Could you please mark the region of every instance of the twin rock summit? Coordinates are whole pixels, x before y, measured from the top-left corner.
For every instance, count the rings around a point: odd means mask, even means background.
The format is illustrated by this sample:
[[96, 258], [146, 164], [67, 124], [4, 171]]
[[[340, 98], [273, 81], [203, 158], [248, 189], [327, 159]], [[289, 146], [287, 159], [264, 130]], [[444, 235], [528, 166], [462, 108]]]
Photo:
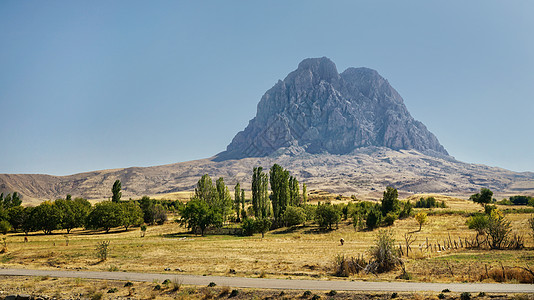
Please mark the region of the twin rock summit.
[[192, 189], [199, 178], [206, 173], [215, 178], [222, 176], [230, 187], [238, 181], [246, 188], [250, 188], [252, 168], [256, 166], [268, 168], [276, 162], [286, 168], [300, 180], [306, 182], [310, 189], [321, 189], [334, 193], [355, 194], [359, 198], [378, 198], [387, 185], [395, 186], [402, 193], [438, 193], [461, 196], [469, 195], [483, 187], [489, 188], [500, 194], [534, 193], [534, 172], [518, 173], [499, 168], [460, 162], [451, 157], [435, 136], [425, 126], [410, 115], [401, 96], [377, 71], [366, 68], [349, 68], [340, 74], [332, 61], [325, 57], [304, 59], [295, 70], [265, 93], [258, 104], [257, 113], [245, 129], [236, 135], [226, 149], [212, 158], [161, 166], [141, 168], [137, 167], [98, 171], [67, 176], [0, 174], [0, 191], [18, 191], [29, 202], [63, 197], [67, 194], [93, 199], [104, 199], [109, 197], [111, 186], [116, 179], [121, 179], [124, 197], [136, 197], [169, 193]]
[[299, 64], [298, 69], [289, 74], [284, 80], [279, 82], [264, 95], [259, 103], [256, 117], [252, 119], [245, 130], [237, 134], [225, 152], [219, 154], [216, 159], [238, 159], [255, 156], [263, 156], [284, 152], [295, 154], [305, 152], [313, 154], [325, 153], [336, 154], [349, 154], [356, 149], [369, 146], [384, 147], [396, 150], [411, 149], [433, 155], [449, 155], [434, 135], [420, 122], [413, 119], [405, 106], [402, 98], [390, 84], [374, 70], [366, 68], [350, 68], [339, 74], [334, 63], [326, 57], [306, 59]]

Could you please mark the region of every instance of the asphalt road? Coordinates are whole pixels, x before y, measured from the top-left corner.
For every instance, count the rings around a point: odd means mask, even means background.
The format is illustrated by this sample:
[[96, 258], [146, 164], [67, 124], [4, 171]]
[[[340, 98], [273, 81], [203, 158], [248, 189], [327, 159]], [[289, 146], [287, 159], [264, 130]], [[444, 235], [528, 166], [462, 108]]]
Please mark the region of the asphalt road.
[[480, 292], [493, 293], [534, 293], [534, 284], [510, 284], [488, 283], [428, 283], [406, 282], [380, 282], [358, 281], [324, 280], [301, 280], [254, 278], [215, 276], [186, 275], [170, 273], [166, 274], [146, 273], [111, 272], [77, 271], [20, 269], [0, 268], [0, 275], [17, 276], [44, 276], [70, 278], [77, 278], [134, 281], [152, 282], [156, 280], [161, 282], [167, 279], [171, 280], [178, 278], [183, 284], [203, 286], [213, 282], [220, 286], [225, 286], [237, 288], [260, 288], [298, 290], [370, 291], [413, 292], [431, 291], [440, 292], [445, 289], [455, 292], [467, 292], [476, 293]]

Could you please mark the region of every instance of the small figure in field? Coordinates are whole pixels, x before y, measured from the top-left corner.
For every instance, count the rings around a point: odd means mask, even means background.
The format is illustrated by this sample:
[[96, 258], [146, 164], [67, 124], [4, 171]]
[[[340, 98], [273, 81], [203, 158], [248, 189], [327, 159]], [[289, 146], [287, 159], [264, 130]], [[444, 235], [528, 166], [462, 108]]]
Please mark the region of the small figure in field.
[[341, 237], [340, 242], [341, 246], [345, 245], [344, 244], [344, 239], [342, 238]]
[[28, 239], [26, 235], [24, 238], [24, 243], [27, 243], [28, 241]]

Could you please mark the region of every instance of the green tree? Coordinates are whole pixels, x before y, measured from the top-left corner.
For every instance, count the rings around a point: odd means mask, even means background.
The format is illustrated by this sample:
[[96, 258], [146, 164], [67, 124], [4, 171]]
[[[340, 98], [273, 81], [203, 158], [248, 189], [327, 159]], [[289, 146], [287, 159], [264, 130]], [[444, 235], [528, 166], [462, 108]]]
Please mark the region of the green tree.
[[20, 196], [17, 192], [13, 192], [13, 194], [9, 193], [8, 194], [4, 196], [3, 192], [0, 195], [0, 208], [2, 208], [6, 210], [12, 207], [21, 205], [22, 201], [20, 198]]
[[384, 192], [383, 195], [381, 208], [382, 212], [382, 215], [385, 216], [390, 212], [396, 212], [400, 209], [400, 204], [398, 198], [398, 193], [396, 189], [390, 186], [388, 186]]
[[90, 202], [85, 199], [81, 198], [69, 199], [69, 195], [67, 195], [67, 199], [58, 199], [53, 202], [56, 207], [59, 215], [60, 221], [59, 228], [66, 229], [68, 234], [74, 228], [81, 227], [85, 225], [85, 220], [90, 210], [91, 206]]
[[23, 216], [23, 221], [21, 227], [25, 234], [28, 235], [29, 232], [37, 230], [35, 221], [32, 217], [33, 215], [34, 207], [24, 207]]
[[185, 207], [181, 213], [181, 218], [179, 221], [181, 224], [186, 226], [195, 233], [199, 228], [203, 237], [206, 229], [210, 226], [214, 226], [218, 227], [222, 226], [222, 217], [218, 211], [211, 209], [207, 203], [201, 199], [193, 198], [187, 203]]
[[256, 231], [261, 233], [262, 237], [263, 240], [265, 233], [269, 231], [272, 225], [272, 223], [271, 219], [267, 218], [262, 218], [260, 219], [256, 219], [254, 223], [254, 226]]
[[281, 217], [289, 203], [290, 194], [289, 183], [289, 172], [281, 167], [280, 165], [274, 164], [270, 170], [270, 182], [272, 194], [271, 193], [274, 218], [276, 224], [279, 224]]
[[319, 204], [316, 209], [316, 215], [315, 219], [321, 229], [325, 229], [332, 230], [334, 224], [338, 224], [341, 219], [342, 212], [339, 208], [329, 203], [324, 204]]
[[208, 174], [204, 174], [199, 180], [195, 189], [195, 198], [203, 201], [208, 204], [208, 206], [214, 208], [217, 204], [218, 200], [218, 196], [216, 187], [214, 186], [211, 178]]
[[303, 204], [306, 204], [308, 200], [307, 190], [307, 186], [304, 182], [302, 185], [302, 194]]
[[7, 219], [12, 226], [14, 230], [18, 230], [21, 229], [23, 224], [26, 220], [25, 212], [25, 208], [22, 206], [15, 206], [8, 209], [7, 210]]
[[130, 226], [138, 226], [143, 223], [143, 213], [142, 209], [134, 202], [132, 201], [129, 201], [121, 203], [122, 215], [122, 224], [125, 228], [126, 232]]
[[46, 234], [51, 234], [53, 230], [60, 228], [61, 218], [61, 214], [57, 207], [50, 201], [45, 201], [39, 205], [34, 208], [30, 217], [33, 223], [34, 230], [42, 230]]
[[225, 185], [223, 177], [221, 177], [216, 181], [217, 199], [217, 205], [216, 205], [220, 212], [224, 223], [227, 219], [227, 217], [232, 211], [232, 201], [230, 193], [227, 186]]
[[300, 205], [300, 196], [299, 185], [298, 181], [295, 177], [291, 176], [290, 175], [289, 180], [290, 196], [289, 205], [294, 206]]
[[112, 189], [112, 202], [119, 202], [121, 198], [122, 193], [121, 192], [121, 181], [117, 179], [114, 183]]
[[421, 231], [422, 225], [427, 223], [428, 222], [428, 218], [426, 213], [424, 212], [420, 212], [415, 215], [415, 220], [418, 222], [419, 226], [420, 226], [418, 231]]
[[123, 225], [123, 213], [121, 205], [119, 203], [111, 201], [104, 201], [96, 204], [88, 215], [87, 220], [86, 227], [90, 229], [103, 229], [108, 233], [111, 228], [119, 227]]
[[493, 192], [490, 190], [486, 188], [482, 188], [479, 193], [478, 193], [471, 195], [469, 199], [481, 205], [482, 206], [491, 202], [493, 196]]
[[267, 174], [263, 172], [263, 167], [256, 167], [253, 169], [252, 188], [252, 205], [255, 217], [258, 218], [264, 218], [268, 216], [269, 212], [269, 207], [268, 184], [268, 178]]
[[6, 220], [0, 220], [0, 233], [1, 233], [5, 235], [10, 231], [12, 230], [12, 227], [10, 223]]
[[303, 224], [306, 220], [306, 214], [305, 210], [301, 207], [293, 206], [288, 206], [285, 211], [283, 215], [282, 220], [285, 226], [293, 226]]
[[366, 225], [368, 229], [372, 230], [376, 228], [380, 225], [382, 216], [381, 210], [379, 205], [374, 205], [368, 212], [366, 216]]
[[236, 218], [237, 222], [240, 222], [240, 218], [241, 202], [241, 198], [240, 200], [241, 194], [240, 184], [238, 181], [236, 185], [234, 188], [234, 208], [237, 216]]

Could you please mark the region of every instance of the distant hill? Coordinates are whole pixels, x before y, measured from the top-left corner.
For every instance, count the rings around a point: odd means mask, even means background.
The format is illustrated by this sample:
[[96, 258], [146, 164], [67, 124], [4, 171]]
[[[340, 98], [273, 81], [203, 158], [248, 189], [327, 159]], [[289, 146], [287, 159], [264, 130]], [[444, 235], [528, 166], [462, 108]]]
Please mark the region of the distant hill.
[[6, 191], [17, 191], [22, 194], [24, 203], [37, 203], [42, 200], [65, 197], [66, 193], [91, 199], [106, 199], [111, 197], [111, 188], [115, 179], [121, 179], [124, 199], [139, 197], [143, 195], [160, 195], [180, 191], [192, 190], [200, 177], [207, 172], [212, 178], [224, 177], [226, 183], [232, 188], [238, 180], [246, 189], [250, 189], [252, 170], [254, 166], [262, 166], [267, 169], [276, 162], [289, 170], [302, 182], [307, 182], [308, 190], [317, 189], [348, 195], [354, 194], [361, 199], [378, 198], [387, 185], [392, 185], [404, 193], [437, 193], [465, 197], [477, 191], [482, 187], [489, 187], [499, 196], [519, 194], [534, 195], [534, 172], [518, 173], [499, 168], [460, 162], [448, 157], [439, 157], [423, 154], [415, 150], [393, 150], [388, 148], [365, 147], [345, 155], [319, 154], [283, 155], [220, 161], [209, 159], [198, 160], [168, 165], [142, 168], [135, 167], [131, 168], [98, 171], [67, 176], [31, 175], [18, 175], [0, 174], [0, 189]]
[[333, 193], [354, 194], [359, 198], [379, 198], [387, 185], [395, 186], [402, 194], [421, 193], [438, 193], [457, 196], [468, 196], [483, 187], [491, 188], [498, 196], [518, 194], [534, 195], [534, 173], [528, 172], [518, 173], [499, 168], [460, 162], [451, 157], [435, 136], [420, 122], [413, 119], [406, 108], [400, 95], [376, 71], [365, 68], [350, 68], [339, 74], [334, 63], [325, 57], [305, 60], [283, 80], [277, 83], [261, 98], [256, 115], [245, 129], [236, 135], [226, 150], [211, 158], [161, 166], [141, 168], [137, 167], [97, 171], [66, 176], [0, 174], [0, 192], [18, 191], [23, 197], [23, 203], [36, 204], [43, 200], [63, 197], [67, 194], [92, 199], [108, 199], [111, 195], [111, 187], [116, 179], [122, 180], [123, 198], [136, 198], [146, 195], [163, 195], [174, 192], [192, 190], [198, 179], [206, 173], [214, 178], [223, 177], [231, 187], [238, 181], [249, 190], [253, 166], [263, 166], [266, 170], [276, 162], [286, 168], [302, 182], [307, 182], [308, 190], [319, 189]]

